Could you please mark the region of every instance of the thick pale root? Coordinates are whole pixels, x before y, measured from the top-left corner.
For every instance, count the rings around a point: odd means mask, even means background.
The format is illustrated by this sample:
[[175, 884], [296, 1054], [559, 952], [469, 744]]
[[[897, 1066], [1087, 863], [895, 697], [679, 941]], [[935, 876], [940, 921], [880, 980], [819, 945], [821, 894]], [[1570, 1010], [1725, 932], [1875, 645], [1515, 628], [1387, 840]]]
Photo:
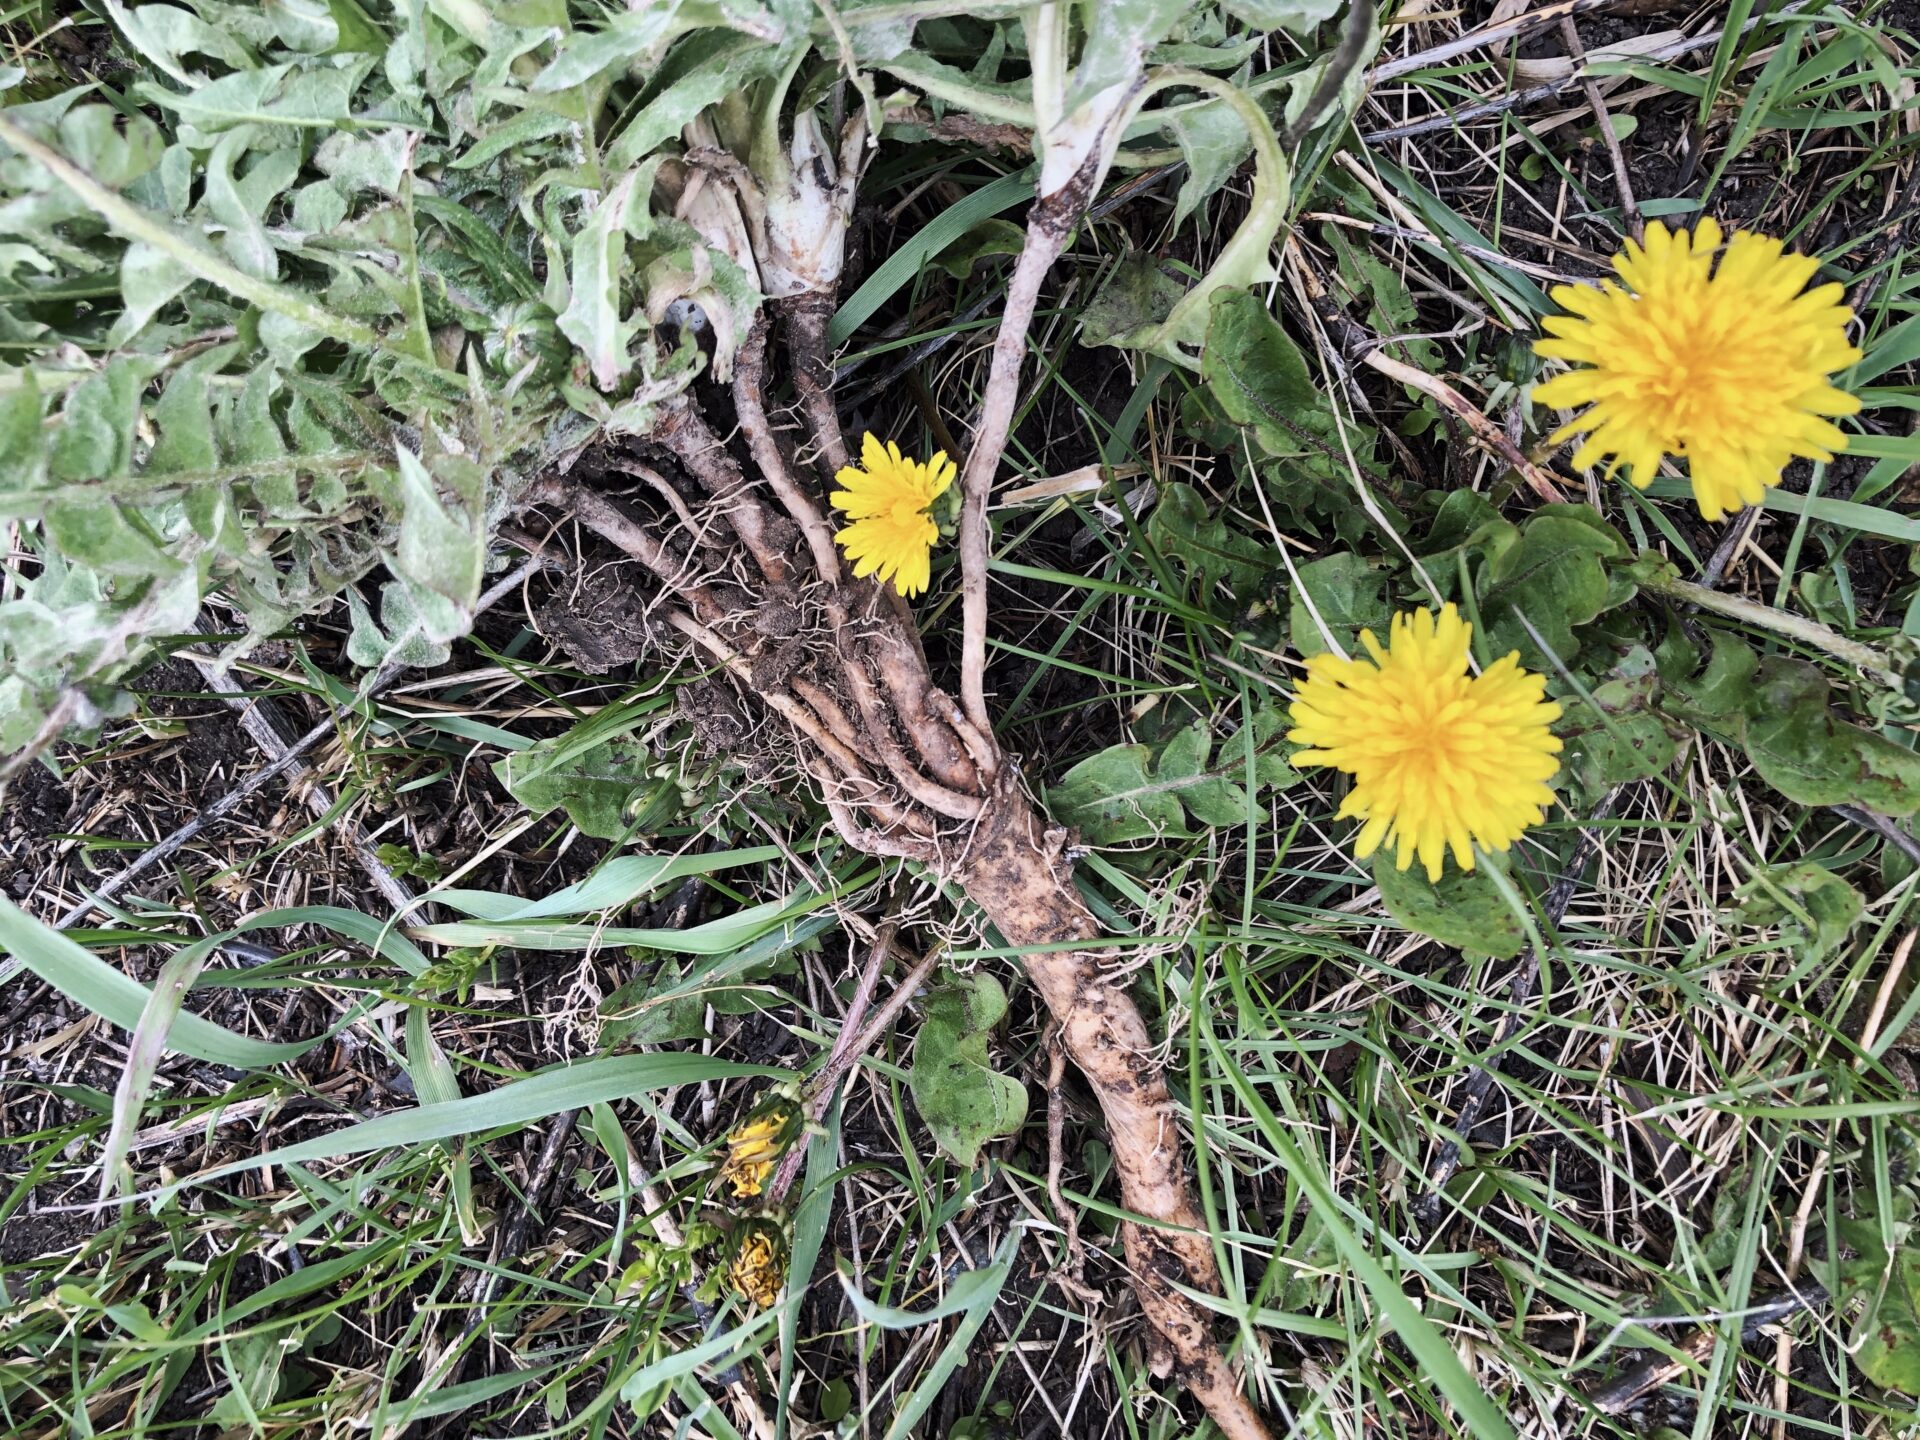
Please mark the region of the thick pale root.
[[[1125, 1208], [1159, 1225], [1125, 1224], [1123, 1236], [1134, 1286], [1144, 1312], [1165, 1346], [1171, 1369], [1231, 1440], [1266, 1440], [1266, 1429], [1213, 1340], [1209, 1314], [1176, 1287], [1219, 1293], [1220, 1280], [1204, 1219], [1195, 1204], [1183, 1161], [1180, 1121], [1141, 1014], [1112, 965], [1112, 954], [1091, 948], [1037, 952], [1021, 957], [1029, 975], [1060, 1027], [1062, 1042], [1100, 1101]], [[1098, 939], [1099, 923], [1077, 897], [1059, 853], [1059, 832], [1049, 833], [1019, 787], [1005, 777], [994, 788], [968, 844], [960, 878], [965, 891], [1012, 946], [1040, 946]]]

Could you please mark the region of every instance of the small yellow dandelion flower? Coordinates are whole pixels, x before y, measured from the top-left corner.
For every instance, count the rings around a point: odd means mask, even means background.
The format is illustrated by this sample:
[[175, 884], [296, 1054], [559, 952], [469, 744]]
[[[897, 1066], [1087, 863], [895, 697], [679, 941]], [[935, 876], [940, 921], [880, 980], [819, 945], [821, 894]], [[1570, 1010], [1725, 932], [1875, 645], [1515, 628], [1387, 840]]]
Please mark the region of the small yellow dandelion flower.
[[1561, 709], [1544, 698], [1544, 678], [1521, 669], [1515, 651], [1474, 676], [1468, 670], [1470, 626], [1450, 603], [1441, 610], [1400, 613], [1392, 622], [1389, 647], [1382, 647], [1370, 630], [1360, 635], [1372, 660], [1313, 656], [1289, 712], [1295, 726], [1287, 738], [1310, 748], [1291, 757], [1296, 766], [1330, 766], [1355, 778], [1338, 816], [1363, 819], [1355, 853], [1365, 860], [1386, 840], [1396, 846], [1396, 867], [1404, 871], [1416, 855], [1437, 884], [1448, 848], [1464, 871], [1474, 869], [1474, 846], [1503, 851], [1529, 826], [1544, 820], [1561, 743], [1548, 729]]
[[760, 1310], [772, 1308], [784, 1282], [784, 1246], [778, 1242], [779, 1237], [766, 1226], [754, 1225], [736, 1247], [728, 1272], [729, 1285], [734, 1292]]
[[851, 523], [838, 531], [836, 541], [852, 561], [857, 578], [877, 574], [883, 582], [892, 581], [903, 596], [910, 598], [926, 590], [930, 579], [930, 552], [940, 533], [929, 509], [956, 479], [956, 466], [940, 451], [925, 463], [906, 459], [895, 442], [883, 444], [869, 432], [864, 439], [860, 466], [839, 469], [830, 499], [834, 507], [846, 513]]
[[756, 1113], [728, 1134], [728, 1154], [719, 1175], [722, 1183], [731, 1184], [735, 1199], [760, 1196], [768, 1177], [785, 1148], [791, 1132], [792, 1111], [777, 1107]]
[[1555, 338], [1536, 342], [1536, 353], [1577, 367], [1536, 387], [1535, 399], [1558, 408], [1588, 407], [1552, 437], [1554, 444], [1583, 431], [1587, 437], [1572, 460], [1577, 468], [1607, 460], [1609, 475], [1624, 465], [1630, 483], [1649, 486], [1664, 453], [1685, 458], [1701, 515], [1709, 521], [1763, 500], [1765, 489], [1794, 457], [1824, 460], [1846, 447], [1848, 437], [1825, 417], [1857, 413], [1860, 401], [1828, 383], [1827, 377], [1861, 358], [1844, 333], [1851, 316], [1836, 282], [1802, 292], [1819, 267], [1816, 258], [1786, 253], [1780, 240], [1736, 232], [1715, 269], [1713, 256], [1724, 238], [1718, 223], [1705, 218], [1691, 235], [1651, 223], [1643, 247], [1631, 241], [1613, 263], [1622, 283], [1556, 287], [1552, 297], [1569, 314], [1547, 318], [1543, 327]]

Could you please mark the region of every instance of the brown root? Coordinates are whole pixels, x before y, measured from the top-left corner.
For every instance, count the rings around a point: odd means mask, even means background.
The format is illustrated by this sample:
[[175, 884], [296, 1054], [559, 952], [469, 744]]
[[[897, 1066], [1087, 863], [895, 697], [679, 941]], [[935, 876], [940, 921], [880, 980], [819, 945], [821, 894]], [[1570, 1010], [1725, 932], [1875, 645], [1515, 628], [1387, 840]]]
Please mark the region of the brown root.
[[1088, 949], [1037, 951], [1022, 956], [1023, 964], [1059, 1026], [1060, 1041], [1101, 1103], [1125, 1208], [1154, 1224], [1124, 1223], [1123, 1236], [1134, 1286], [1144, 1312], [1169, 1350], [1175, 1375], [1195, 1394], [1224, 1433], [1238, 1440], [1264, 1440], [1267, 1431], [1211, 1339], [1209, 1314], [1176, 1287], [1219, 1293], [1220, 1279], [1205, 1221], [1194, 1202], [1182, 1155], [1180, 1121], [1141, 1013], [1105, 954], [1091, 947], [1101, 931], [1097, 921], [1077, 897], [1058, 853], [1063, 835], [1046, 831], [1026, 797], [1009, 781], [996, 786], [968, 847], [959, 876], [965, 891], [1012, 946], [1039, 946], [1088, 941]]
[[828, 351], [827, 331], [835, 307], [832, 295], [816, 292], [791, 297], [779, 303], [788, 329], [790, 353], [793, 359], [793, 381], [819, 448], [818, 463], [826, 480], [851, 462], [831, 392], [833, 369]]
[[[895, 593], [844, 575], [817, 498], [793, 476], [764, 404], [766, 337], [758, 328], [739, 356], [734, 393], [741, 432], [760, 474], [752, 479], [688, 400], [674, 407], [652, 436], [710, 496], [759, 573], [734, 560], [726, 577], [695, 573], [693, 544], [660, 537], [607, 498], [565, 482], [546, 482], [532, 492], [533, 503], [565, 506], [585, 526], [639, 560], [664, 591], [666, 623], [736, 685], [746, 705], [758, 701], [786, 722], [796, 761], [817, 784], [833, 827], [861, 852], [911, 860], [952, 878], [1014, 948], [1057, 1025], [1060, 1041], [1100, 1103], [1128, 1220], [1122, 1234], [1133, 1287], [1172, 1372], [1194, 1394], [1229, 1440], [1265, 1440], [1266, 1429], [1213, 1338], [1213, 1313], [1187, 1293], [1218, 1294], [1221, 1286], [1208, 1229], [1186, 1176], [1180, 1115], [1165, 1082], [1146, 1023], [1060, 856], [1064, 832], [1047, 830], [994, 739], [983, 686], [988, 494], [1013, 413], [1027, 320], [1004, 327], [995, 347], [984, 415], [963, 483], [962, 555], [966, 586], [962, 704], [934, 685], [908, 609]], [[1031, 316], [1045, 270], [1064, 242], [1072, 210], [1037, 205], [1006, 313]], [[824, 387], [825, 309], [786, 306], [797, 368]], [[830, 393], [809, 396], [805, 377], [798, 384], [811, 429], [829, 463], [839, 431]], [[689, 511], [667, 500], [668, 527], [684, 529]]]

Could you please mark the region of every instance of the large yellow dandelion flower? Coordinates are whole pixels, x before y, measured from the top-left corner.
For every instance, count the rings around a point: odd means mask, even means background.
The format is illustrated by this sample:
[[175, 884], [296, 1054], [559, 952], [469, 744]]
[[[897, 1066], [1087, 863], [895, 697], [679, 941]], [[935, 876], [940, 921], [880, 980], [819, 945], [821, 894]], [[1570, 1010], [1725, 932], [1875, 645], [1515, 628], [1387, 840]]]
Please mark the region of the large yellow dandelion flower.
[[1588, 407], [1552, 437], [1554, 444], [1583, 431], [1587, 437], [1572, 460], [1577, 468], [1607, 460], [1609, 475], [1623, 466], [1631, 484], [1649, 486], [1664, 453], [1686, 458], [1700, 514], [1709, 521], [1763, 500], [1765, 489], [1796, 456], [1825, 461], [1846, 447], [1847, 436], [1825, 417], [1854, 414], [1859, 401], [1828, 383], [1827, 377], [1861, 358], [1844, 333], [1851, 316], [1836, 282], [1802, 292], [1819, 267], [1816, 258], [1786, 253], [1780, 240], [1736, 232], [1715, 269], [1713, 256], [1724, 238], [1717, 222], [1704, 218], [1691, 235], [1650, 224], [1643, 247], [1630, 241], [1613, 263], [1622, 283], [1556, 287], [1552, 298], [1570, 314], [1547, 318], [1536, 352], [1576, 367], [1536, 387], [1535, 399], [1558, 408]]
[[902, 595], [910, 598], [926, 590], [930, 577], [930, 551], [940, 534], [929, 510], [956, 478], [956, 466], [940, 451], [925, 463], [906, 459], [894, 442], [883, 444], [869, 432], [864, 439], [860, 466], [839, 469], [830, 501], [852, 521], [837, 533], [836, 541], [853, 562], [857, 578], [877, 574], [883, 582], [892, 581]]
[[1449, 847], [1462, 870], [1474, 869], [1474, 846], [1503, 851], [1529, 826], [1544, 820], [1561, 743], [1548, 729], [1561, 709], [1544, 698], [1544, 678], [1521, 669], [1515, 651], [1474, 676], [1467, 670], [1471, 627], [1450, 603], [1438, 613], [1417, 610], [1394, 617], [1387, 648], [1368, 630], [1360, 636], [1372, 659], [1313, 656], [1289, 712], [1295, 726], [1287, 738], [1310, 748], [1291, 757], [1296, 766], [1328, 766], [1355, 777], [1338, 817], [1363, 819], [1355, 854], [1365, 860], [1386, 840], [1396, 846], [1396, 867], [1404, 871], [1416, 855], [1437, 884]]

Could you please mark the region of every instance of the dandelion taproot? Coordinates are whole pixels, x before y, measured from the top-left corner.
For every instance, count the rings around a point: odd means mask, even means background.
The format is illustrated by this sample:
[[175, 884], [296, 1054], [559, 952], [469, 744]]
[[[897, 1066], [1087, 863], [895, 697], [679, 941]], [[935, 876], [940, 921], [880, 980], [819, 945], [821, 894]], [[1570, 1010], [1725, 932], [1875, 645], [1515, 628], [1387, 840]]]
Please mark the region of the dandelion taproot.
[[1474, 676], [1467, 668], [1471, 628], [1451, 603], [1438, 612], [1414, 611], [1395, 616], [1386, 647], [1368, 630], [1360, 636], [1370, 658], [1312, 657], [1292, 705], [1290, 740], [1309, 748], [1291, 757], [1296, 766], [1327, 766], [1354, 777], [1338, 817], [1362, 819], [1355, 854], [1365, 860], [1386, 841], [1393, 846], [1398, 870], [1417, 857], [1436, 884], [1449, 848], [1461, 869], [1474, 869], [1474, 847], [1503, 851], [1528, 827], [1544, 819], [1561, 743], [1549, 730], [1561, 710], [1544, 696], [1544, 679], [1521, 668], [1515, 651]]
[[1631, 241], [1613, 263], [1620, 281], [1556, 287], [1552, 297], [1567, 313], [1543, 322], [1551, 337], [1535, 344], [1539, 355], [1575, 366], [1535, 388], [1535, 399], [1552, 407], [1584, 410], [1551, 437], [1553, 443], [1586, 434], [1572, 462], [1582, 468], [1604, 461], [1640, 489], [1651, 484], [1663, 454], [1685, 459], [1700, 514], [1710, 521], [1760, 501], [1793, 458], [1829, 459], [1847, 445], [1847, 436], [1827, 418], [1857, 413], [1860, 401], [1829, 383], [1828, 376], [1861, 358], [1845, 334], [1851, 316], [1838, 283], [1804, 289], [1819, 267], [1815, 258], [1785, 252], [1781, 241], [1746, 232], [1736, 233], [1714, 267], [1723, 236], [1718, 223], [1705, 218], [1691, 234], [1649, 224], [1644, 247]]
[[926, 590], [930, 580], [930, 553], [941, 532], [931, 510], [956, 479], [957, 469], [942, 451], [925, 463], [906, 458], [894, 442], [882, 443], [869, 432], [864, 438], [860, 465], [840, 468], [829, 501], [851, 521], [837, 532], [836, 542], [853, 562], [856, 577], [878, 576], [883, 582], [892, 582], [903, 596], [910, 598]]

